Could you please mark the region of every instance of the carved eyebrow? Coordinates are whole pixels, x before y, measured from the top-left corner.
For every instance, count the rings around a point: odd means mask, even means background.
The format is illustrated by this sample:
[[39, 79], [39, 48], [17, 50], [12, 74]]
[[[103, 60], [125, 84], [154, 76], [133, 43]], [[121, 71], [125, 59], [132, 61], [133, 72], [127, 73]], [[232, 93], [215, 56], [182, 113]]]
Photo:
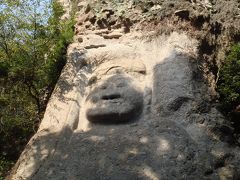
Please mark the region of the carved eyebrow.
[[107, 73], [111, 70], [115, 68], [120, 68], [118, 67], [125, 68], [121, 66], [112, 66], [112, 67], [108, 69], [105, 73]]
[[[112, 66], [112, 67], [108, 69], [105, 73], [107, 73], [111, 70], [115, 68], [119, 68], [119, 67], [127, 70], [126, 67], [120, 66]], [[138, 70], [134, 71], [133, 69], [133, 72], [137, 72], [142, 74], [146, 74], [146, 71], [136, 71]]]

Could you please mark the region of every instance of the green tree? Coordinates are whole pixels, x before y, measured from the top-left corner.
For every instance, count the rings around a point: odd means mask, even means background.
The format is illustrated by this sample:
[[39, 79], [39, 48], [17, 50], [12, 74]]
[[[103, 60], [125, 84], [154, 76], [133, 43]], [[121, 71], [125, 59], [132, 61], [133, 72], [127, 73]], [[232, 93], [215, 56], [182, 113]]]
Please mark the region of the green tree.
[[16, 1], [8, 0], [0, 0], [0, 137], [0, 178], [3, 171], [11, 165], [11, 162], [15, 161], [26, 143], [34, 131], [36, 130], [45, 110], [47, 102], [55, 85], [63, 67], [66, 62], [66, 48], [71, 41], [73, 36], [73, 28], [74, 23], [73, 18], [64, 21], [60, 19], [64, 12], [60, 4], [55, 1], [45, 0], [20, 0]]

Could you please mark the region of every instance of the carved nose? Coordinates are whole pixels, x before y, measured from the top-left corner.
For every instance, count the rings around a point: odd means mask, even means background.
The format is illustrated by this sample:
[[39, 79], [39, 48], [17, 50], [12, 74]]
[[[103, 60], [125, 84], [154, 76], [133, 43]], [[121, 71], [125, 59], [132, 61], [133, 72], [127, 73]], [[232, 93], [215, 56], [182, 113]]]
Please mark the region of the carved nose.
[[102, 98], [104, 100], [110, 100], [117, 99], [121, 98], [121, 95], [119, 94], [112, 94], [110, 95], [103, 95]]

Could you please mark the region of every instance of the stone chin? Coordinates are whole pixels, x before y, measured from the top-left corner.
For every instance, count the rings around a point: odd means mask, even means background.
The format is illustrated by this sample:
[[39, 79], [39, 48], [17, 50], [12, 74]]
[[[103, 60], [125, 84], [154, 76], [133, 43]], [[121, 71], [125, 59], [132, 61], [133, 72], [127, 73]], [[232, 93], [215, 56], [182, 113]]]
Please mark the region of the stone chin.
[[128, 122], [133, 120], [141, 113], [142, 107], [142, 103], [138, 102], [139, 103], [131, 104], [127, 103], [117, 104], [111, 104], [104, 106], [106, 107], [99, 106], [101, 107], [91, 108], [87, 109], [86, 114], [88, 120], [95, 123], [121, 123]]
[[[128, 83], [126, 83], [126, 79], [122, 78], [118, 76], [119, 77], [113, 77], [107, 80], [107, 82], [103, 83], [105, 87], [103, 90], [100, 86], [96, 86], [93, 91], [90, 92], [86, 100], [88, 105], [86, 109], [86, 116], [89, 121], [95, 123], [111, 124], [118, 123], [122, 123], [132, 121], [136, 119], [141, 113], [143, 105], [143, 94], [135, 88]], [[118, 86], [119, 83], [123, 84], [124, 81], [125, 86]]]

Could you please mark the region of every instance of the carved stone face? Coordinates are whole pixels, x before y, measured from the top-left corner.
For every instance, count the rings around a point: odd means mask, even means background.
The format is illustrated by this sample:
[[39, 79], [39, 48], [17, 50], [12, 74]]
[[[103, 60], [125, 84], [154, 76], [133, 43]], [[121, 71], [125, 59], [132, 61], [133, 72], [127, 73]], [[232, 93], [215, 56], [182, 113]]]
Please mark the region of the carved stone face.
[[86, 99], [87, 104], [86, 115], [87, 119], [92, 122], [97, 123], [105, 123], [103, 124], [112, 123], [122, 123], [127, 122], [133, 120], [141, 113], [143, 104], [143, 95], [141, 91], [134, 85], [132, 77], [121, 74], [117, 74], [113, 73], [113, 74], [106, 77], [96, 82], [91, 85], [91, 89]]

